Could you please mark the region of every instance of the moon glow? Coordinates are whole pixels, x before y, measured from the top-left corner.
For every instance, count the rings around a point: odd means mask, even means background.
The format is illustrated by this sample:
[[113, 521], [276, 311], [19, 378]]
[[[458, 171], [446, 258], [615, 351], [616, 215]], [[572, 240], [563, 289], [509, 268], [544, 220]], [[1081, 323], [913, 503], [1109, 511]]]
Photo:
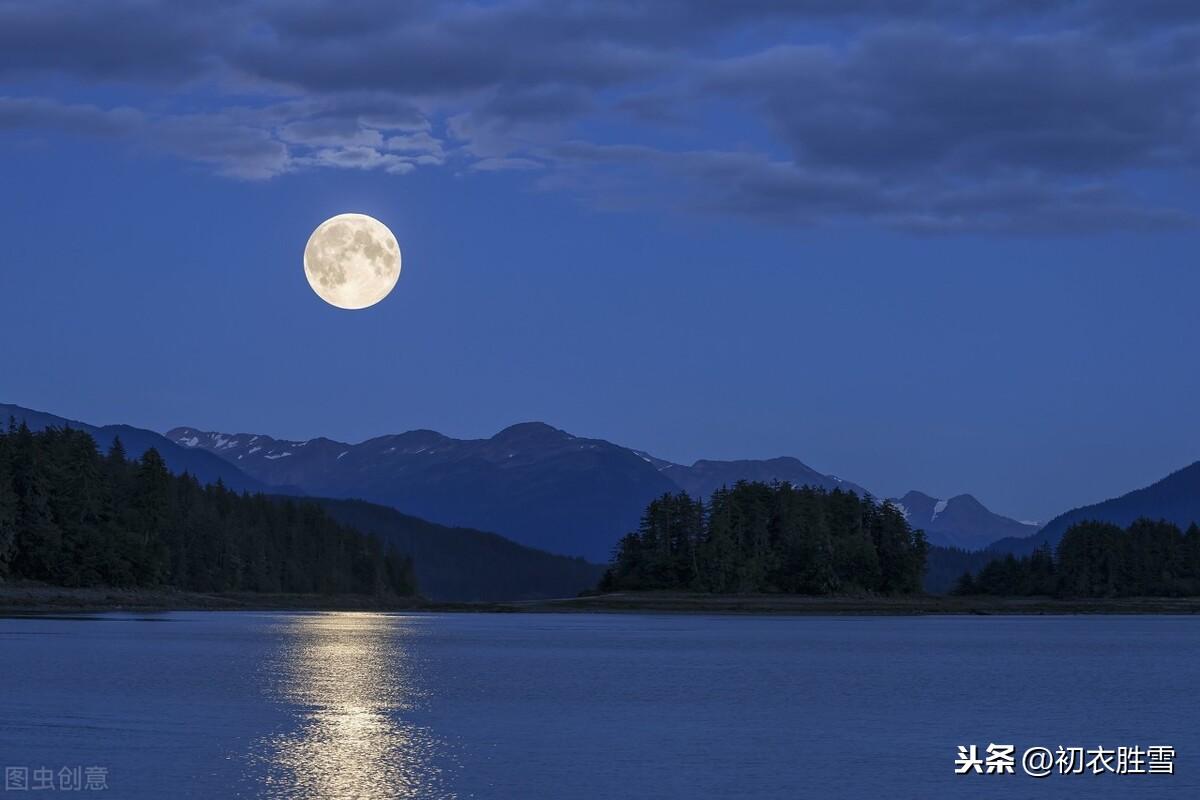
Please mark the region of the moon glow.
[[355, 213], [338, 214], [322, 223], [311, 234], [305, 248], [303, 260], [306, 277], [314, 292], [329, 304], [342, 309], [357, 310], [372, 306], [386, 297], [394, 288], [401, 270], [401, 253], [396, 238], [383, 223], [369, 216]]

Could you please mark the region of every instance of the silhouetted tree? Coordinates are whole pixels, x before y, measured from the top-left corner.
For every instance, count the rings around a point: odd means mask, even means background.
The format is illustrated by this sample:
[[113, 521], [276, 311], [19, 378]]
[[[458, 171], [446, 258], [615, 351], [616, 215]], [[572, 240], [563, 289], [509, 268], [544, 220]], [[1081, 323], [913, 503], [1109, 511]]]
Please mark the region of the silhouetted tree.
[[845, 591], [904, 593], [919, 592], [927, 548], [922, 532], [913, 532], [898, 509], [852, 493], [778, 484], [740, 482], [733, 487], [715, 491], [706, 505], [684, 494], [665, 495], [649, 504], [638, 530], [620, 539], [611, 564], [600, 584], [601, 589], [669, 589], [724, 593], [739, 592], [777, 592], [823, 594]]
[[1066, 531], [1053, 555], [1047, 546], [1023, 558], [1010, 555], [990, 561], [972, 578], [969, 573], [960, 580], [955, 592], [963, 594], [1024, 595], [1054, 595], [1074, 597], [1166, 596], [1200, 596], [1200, 529], [1193, 523], [1185, 534], [1169, 522], [1138, 519], [1127, 529], [1105, 522], [1080, 522]]
[[411, 559], [383, 548], [379, 541], [334, 521], [315, 503], [234, 494], [219, 483], [204, 488], [190, 475], [172, 476], [160, 455], [151, 448], [137, 461], [129, 461], [119, 440], [102, 457], [88, 433], [68, 428], [50, 428], [34, 434], [26, 425], [12, 426], [0, 438], [0, 574], [64, 585], [169, 586], [202, 591], [233, 591], [410, 594], [416, 592]]

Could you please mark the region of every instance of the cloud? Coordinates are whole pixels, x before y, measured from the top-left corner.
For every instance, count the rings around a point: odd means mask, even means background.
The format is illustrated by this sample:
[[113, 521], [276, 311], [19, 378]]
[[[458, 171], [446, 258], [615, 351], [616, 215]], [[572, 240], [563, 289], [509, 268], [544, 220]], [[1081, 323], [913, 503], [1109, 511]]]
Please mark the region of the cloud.
[[271, 178], [289, 171], [292, 167], [293, 158], [286, 145], [264, 129], [242, 124], [224, 114], [172, 116], [152, 122], [145, 132], [145, 136], [153, 146], [190, 160], [212, 165], [221, 173], [228, 176], [253, 180]]
[[90, 104], [68, 104], [45, 98], [0, 96], [0, 129], [13, 129], [32, 128], [79, 135], [112, 136], [130, 133], [141, 126], [144, 116], [133, 108], [102, 109]]
[[[635, 209], [671, 204], [699, 212], [725, 214], [791, 226], [810, 227], [861, 219], [885, 227], [925, 234], [975, 233], [1086, 234], [1122, 229], [1143, 231], [1197, 228], [1197, 217], [1189, 211], [1132, 202], [1120, 192], [1101, 183], [1052, 183], [1034, 175], [982, 181], [963, 181], [943, 176], [920, 181], [895, 181], [855, 169], [810, 167], [753, 153], [722, 151], [670, 151], [640, 146], [602, 146], [576, 141], [553, 150], [563, 176], [547, 185], [551, 188], [571, 187], [599, 197], [604, 208]], [[647, 172], [668, 179], [646, 182]], [[647, 183], [659, 187], [659, 192], [646, 193]]]
[[367, 170], [378, 169], [395, 174], [404, 174], [413, 170], [416, 165], [415, 160], [388, 153], [384, 153], [372, 147], [366, 146], [348, 146], [344, 147], [319, 149], [310, 155], [298, 158], [298, 164], [310, 166], [349, 168]]
[[492, 172], [522, 170], [535, 170], [543, 168], [543, 164], [532, 159], [520, 158], [484, 158], [474, 162], [470, 166], [471, 171], [486, 172]]
[[405, 154], [413, 158], [416, 163], [424, 165], [439, 165], [445, 163], [446, 153], [443, 143], [425, 131], [418, 131], [390, 136], [383, 145], [388, 151]]
[[734, 215], [774, 224], [813, 225], [848, 219], [930, 233], [968, 231], [1046, 233], [1194, 226], [1196, 211], [1152, 191], [1158, 175], [1194, 181], [1200, 146], [1200, 6], [1168, 0], [1085, 0], [1063, 5], [1021, 0], [673, 0], [645, 3], [628, 0], [500, 0], [484, 4], [363, 0], [265, 0], [181, 5], [160, 0], [113, 0], [102, 5], [50, 0], [0, 0], [0, 74], [14, 90], [0, 101], [0, 128], [125, 138], [239, 179], [267, 179], [304, 169], [361, 169], [403, 174], [419, 168], [450, 168], [458, 172], [525, 170], [539, 187], [572, 193], [605, 208], [651, 207]]
[[138, 0], [115, 0], [103, 3], [78, 3], [67, 0], [34, 0], [30, 2], [3, 0], [0, 4], [0, 75], [7, 79], [47, 74], [68, 75], [88, 82], [116, 80], [163, 85], [196, 78], [211, 68], [219, 56], [207, 47], [208, 41], [218, 41], [228, 30], [231, 20], [229, 3], [219, 0], [203, 4], [179, 4]]
[[888, 30], [869, 35], [847, 48], [780, 48], [716, 65], [708, 86], [755, 103], [799, 160], [881, 170], [952, 169], [959, 173], [1031, 169], [1052, 173], [1109, 173], [1193, 157], [1200, 98], [1193, 90], [1200, 76], [1198, 65], [1165, 69], [1153, 52], [1099, 43], [1077, 33], [1015, 37], [959, 35], [923, 28]]
[[360, 147], [381, 148], [384, 142], [383, 133], [378, 129], [366, 127], [352, 119], [342, 118], [319, 118], [294, 121], [281, 126], [278, 130], [279, 139], [291, 143], [310, 146]]

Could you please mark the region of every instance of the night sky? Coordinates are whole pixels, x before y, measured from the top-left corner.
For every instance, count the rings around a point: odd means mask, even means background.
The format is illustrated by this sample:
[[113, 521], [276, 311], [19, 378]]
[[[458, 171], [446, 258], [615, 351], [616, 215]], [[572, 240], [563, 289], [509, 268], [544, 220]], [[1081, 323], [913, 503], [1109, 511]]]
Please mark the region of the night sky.
[[[1079, 0], [1049, 15], [1030, 2], [811, 0], [807, 2], [496, 2], [473, 5], [418, 2], [90, 3], [0, 2], [0, 400], [89, 421], [357, 440], [419, 427], [474, 438], [532, 418], [678, 460], [791, 455], [889, 496], [915, 488], [940, 497], [970, 491], [996, 511], [1031, 520], [1130, 490], [1200, 458], [1200, 283], [1197, 182], [1200, 159], [1200, 7], [1188, 3]], [[325, 218], [347, 210], [374, 215], [393, 229], [405, 256], [397, 290], [379, 306], [351, 313], [324, 305], [306, 284], [300, 258], [309, 232]]]

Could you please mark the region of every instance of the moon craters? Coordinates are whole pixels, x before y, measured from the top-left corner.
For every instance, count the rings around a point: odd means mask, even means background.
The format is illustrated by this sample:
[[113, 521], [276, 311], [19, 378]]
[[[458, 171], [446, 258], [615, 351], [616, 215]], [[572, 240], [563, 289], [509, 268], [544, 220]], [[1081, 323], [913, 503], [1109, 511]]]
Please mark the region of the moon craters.
[[389, 294], [398, 278], [401, 267], [401, 258], [398, 244], [388, 228], [376, 219], [362, 214], [341, 214], [326, 220], [312, 234], [304, 251], [304, 265], [307, 278], [314, 291], [327, 302], [342, 309], [361, 309], [377, 303]]

